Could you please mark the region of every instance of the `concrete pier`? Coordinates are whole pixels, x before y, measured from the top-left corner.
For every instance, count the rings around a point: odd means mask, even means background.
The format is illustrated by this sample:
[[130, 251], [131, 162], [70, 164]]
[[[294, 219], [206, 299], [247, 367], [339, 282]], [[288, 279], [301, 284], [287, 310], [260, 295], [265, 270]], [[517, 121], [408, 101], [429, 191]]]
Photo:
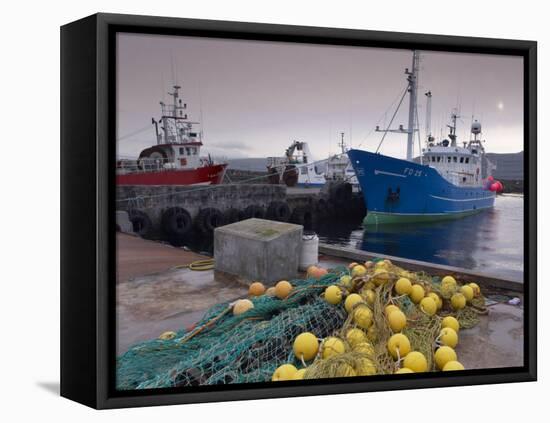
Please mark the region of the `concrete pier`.
[[476, 281], [480, 286], [502, 290], [506, 290], [518, 293], [523, 293], [523, 281], [494, 276], [486, 273], [481, 273], [456, 267], [431, 263], [410, 259], [375, 253], [349, 248], [321, 243], [319, 246], [319, 252], [328, 256], [337, 257], [351, 261], [363, 261], [371, 260], [375, 258], [391, 260], [394, 264], [412, 271], [425, 271], [434, 276], [445, 276], [451, 274], [460, 279]]
[[[248, 287], [238, 282], [238, 278], [220, 278], [211, 270], [198, 272], [176, 267], [205, 257], [176, 248], [118, 233], [117, 238], [118, 264], [117, 287], [117, 353], [121, 354], [135, 343], [155, 338], [165, 331], [192, 327], [203, 315], [206, 310], [217, 303], [247, 297]], [[523, 366], [524, 312], [522, 306], [513, 306], [502, 302], [489, 306], [489, 314], [480, 316], [480, 323], [474, 328], [460, 331], [460, 340], [456, 349], [461, 361], [468, 369]], [[349, 264], [349, 259], [324, 254], [320, 258], [320, 265], [326, 268]], [[517, 291], [508, 291], [508, 295], [522, 297]]]
[[313, 229], [314, 223], [324, 219], [357, 217], [363, 219], [365, 212], [364, 204], [361, 194], [345, 183], [336, 184], [332, 183], [323, 188], [305, 187], [287, 187], [283, 185], [261, 184], [240, 184], [236, 183], [206, 186], [117, 186], [116, 198], [116, 209], [121, 212], [127, 212], [132, 223], [134, 231], [145, 238], [166, 240], [176, 245], [181, 245], [184, 238], [197, 235], [180, 229], [184, 226], [197, 231], [202, 236], [213, 237], [211, 228], [205, 234], [204, 221], [208, 220], [208, 226], [219, 226], [252, 217], [259, 217], [279, 221], [300, 224], [307, 230]]

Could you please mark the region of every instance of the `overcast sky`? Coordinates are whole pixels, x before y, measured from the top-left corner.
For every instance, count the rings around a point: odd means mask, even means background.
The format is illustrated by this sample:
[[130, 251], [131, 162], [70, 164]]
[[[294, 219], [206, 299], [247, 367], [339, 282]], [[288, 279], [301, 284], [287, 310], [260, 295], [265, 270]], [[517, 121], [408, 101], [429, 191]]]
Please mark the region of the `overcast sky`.
[[[154, 35], [118, 34], [117, 83], [118, 155], [136, 157], [142, 149], [156, 143], [151, 118], [160, 116], [159, 101], [170, 102], [167, 93], [175, 82], [182, 86], [182, 97], [188, 105], [190, 118], [199, 120], [202, 108], [204, 140], [203, 155], [209, 152], [215, 156], [248, 157], [281, 156], [292, 140], [307, 141], [316, 160], [337, 152], [341, 132], [345, 133], [346, 142], [354, 147], [374, 151], [382, 135], [373, 131], [374, 127], [387, 125], [395, 108], [390, 108], [406, 87], [404, 68], [411, 67], [412, 51], [405, 50], [214, 39]], [[459, 107], [462, 118], [458, 130], [459, 140], [468, 139], [472, 114], [482, 122], [486, 149], [490, 152], [517, 152], [523, 150], [523, 58], [506, 56], [429, 52], [421, 52], [421, 67], [419, 79], [419, 117], [422, 140], [425, 133], [425, 91], [433, 92], [432, 111], [432, 131], [438, 139], [454, 107]], [[380, 151], [384, 154], [405, 158], [407, 135], [389, 134]], [[405, 101], [395, 120], [394, 126], [407, 125], [407, 104]]]

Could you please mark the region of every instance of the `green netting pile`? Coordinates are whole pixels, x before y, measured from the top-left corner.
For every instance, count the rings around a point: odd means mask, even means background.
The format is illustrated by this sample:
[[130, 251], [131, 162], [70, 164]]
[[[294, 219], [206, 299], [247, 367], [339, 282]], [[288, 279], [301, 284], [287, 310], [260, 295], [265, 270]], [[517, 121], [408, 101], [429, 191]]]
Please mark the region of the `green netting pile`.
[[342, 270], [319, 279], [292, 280], [293, 292], [284, 300], [265, 295], [252, 299], [255, 308], [239, 316], [232, 316], [229, 303], [219, 304], [210, 309], [192, 332], [179, 331], [174, 339], [166, 340], [156, 339], [135, 345], [117, 359], [117, 389], [138, 389], [257, 382], [269, 381], [275, 369], [283, 362], [293, 362], [292, 343], [298, 334], [308, 331], [314, 332], [320, 337], [326, 337], [341, 328], [347, 316], [344, 311], [325, 302], [320, 295], [328, 285], [336, 283]]
[[[394, 373], [403, 366], [403, 357], [393, 358], [388, 349], [388, 341], [394, 334], [388, 320], [386, 308], [391, 304], [399, 308], [406, 316], [406, 326], [399, 330], [410, 342], [411, 350], [422, 353], [428, 363], [424, 371], [438, 371], [434, 359], [434, 353], [440, 345], [441, 322], [445, 316], [452, 315], [459, 321], [461, 330], [478, 324], [480, 314], [486, 313], [484, 296], [479, 292], [461, 308], [453, 307], [450, 300], [454, 294], [460, 295], [461, 286], [454, 281], [451, 287], [442, 285], [440, 278], [430, 276], [423, 272], [409, 272], [386, 260], [366, 263], [359, 275], [345, 267], [333, 269], [323, 277], [291, 281], [293, 288], [288, 297], [282, 300], [267, 294], [252, 298], [254, 308], [238, 316], [233, 315], [230, 303], [222, 303], [211, 308], [192, 331], [175, 333], [172, 339], [157, 339], [135, 345], [117, 359], [117, 387], [124, 390], [154, 388], [260, 382], [270, 381], [276, 369], [283, 364], [292, 364], [298, 369], [305, 369], [300, 378], [306, 379]], [[396, 295], [395, 284], [401, 278], [406, 278], [414, 285], [421, 285], [426, 296], [436, 294], [439, 306], [435, 314], [429, 314], [407, 294]], [[295, 357], [293, 347], [295, 338], [303, 332], [311, 332], [320, 342], [316, 356], [307, 363]], [[331, 304], [324, 299], [324, 290], [331, 285], [337, 285], [343, 295], [340, 304]], [[367, 328], [358, 326], [355, 314], [359, 307], [368, 307], [373, 317]], [[342, 346], [338, 354], [324, 354], [326, 341], [330, 337]], [[345, 302], [352, 293], [361, 300], [346, 311]], [[359, 330], [360, 344], [350, 337], [350, 329]]]

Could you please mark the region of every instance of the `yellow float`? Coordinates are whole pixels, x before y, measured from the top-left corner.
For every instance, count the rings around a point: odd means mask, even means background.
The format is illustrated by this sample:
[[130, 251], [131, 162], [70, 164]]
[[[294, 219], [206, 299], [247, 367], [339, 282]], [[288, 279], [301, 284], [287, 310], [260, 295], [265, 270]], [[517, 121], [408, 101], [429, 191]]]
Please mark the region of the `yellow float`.
[[283, 381], [292, 380], [295, 375], [298, 371], [294, 365], [290, 364], [283, 364], [276, 369], [272, 376], [272, 381]]
[[338, 338], [334, 337], [326, 338], [322, 344], [322, 357], [325, 359], [345, 352], [345, 345], [343, 341]]
[[363, 302], [363, 301], [362, 297], [358, 294], [354, 293], [347, 296], [345, 301], [344, 306], [349, 315], [352, 311], [356, 304]]
[[411, 350], [410, 340], [403, 334], [393, 334], [389, 339], [387, 343], [387, 347], [388, 351], [393, 358], [396, 359], [405, 357]]
[[316, 336], [308, 331], [297, 336], [293, 344], [293, 350], [296, 357], [301, 360], [308, 361], [314, 358], [317, 354], [319, 346], [319, 343]]
[[397, 282], [396, 282], [394, 287], [395, 291], [398, 295], [407, 295], [411, 292], [412, 286], [412, 284], [408, 278], [401, 277]]
[[342, 291], [339, 287], [335, 285], [331, 285], [325, 289], [324, 296], [325, 300], [329, 303], [334, 305], [339, 304], [342, 300]]

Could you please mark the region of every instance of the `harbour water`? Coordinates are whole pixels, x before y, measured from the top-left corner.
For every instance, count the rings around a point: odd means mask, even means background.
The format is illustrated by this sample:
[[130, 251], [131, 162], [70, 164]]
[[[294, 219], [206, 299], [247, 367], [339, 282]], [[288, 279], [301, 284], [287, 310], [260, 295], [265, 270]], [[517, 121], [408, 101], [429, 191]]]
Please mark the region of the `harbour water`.
[[521, 281], [523, 280], [523, 212], [523, 195], [502, 195], [497, 198], [493, 209], [460, 219], [448, 221], [421, 224], [381, 225], [364, 230], [359, 222], [335, 222], [319, 225], [317, 231], [321, 242], [351, 247], [366, 251], [464, 268]]

